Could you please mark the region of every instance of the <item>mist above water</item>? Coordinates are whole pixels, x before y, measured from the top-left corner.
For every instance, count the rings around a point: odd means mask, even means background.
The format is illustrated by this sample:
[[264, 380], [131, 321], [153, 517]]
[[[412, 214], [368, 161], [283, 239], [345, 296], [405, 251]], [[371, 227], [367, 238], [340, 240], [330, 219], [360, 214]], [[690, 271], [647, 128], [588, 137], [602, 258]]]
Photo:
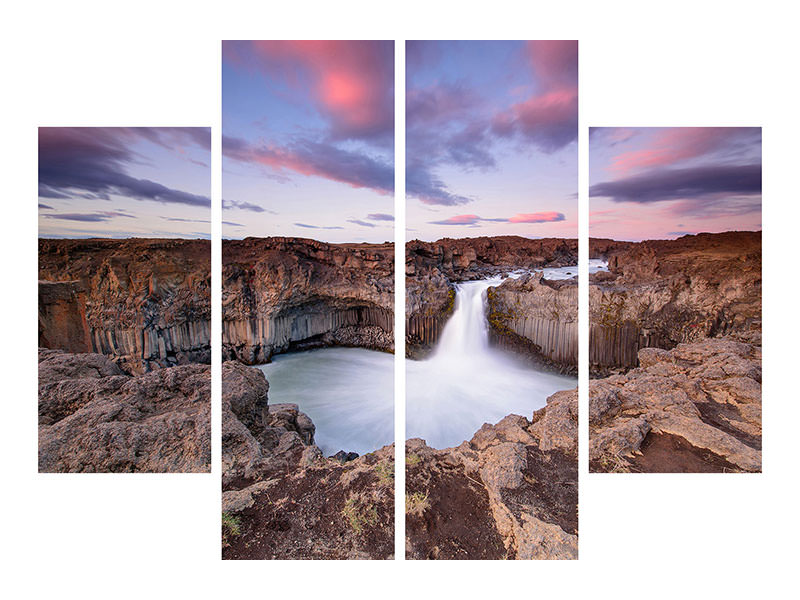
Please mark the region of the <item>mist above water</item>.
[[[511, 353], [489, 346], [489, 333], [486, 318], [486, 289], [501, 284], [503, 277], [458, 284], [454, 312], [446, 324], [436, 348], [427, 360], [406, 362], [407, 379], [406, 438], [421, 437], [433, 448], [451, 447], [469, 439], [485, 423], [495, 423], [511, 413], [530, 417], [533, 411], [545, 406], [547, 397], [557, 391], [575, 387], [577, 379], [534, 369]], [[553, 279], [567, 279], [577, 274], [576, 266], [545, 270], [546, 277]], [[512, 273], [510, 277], [518, 277], [522, 273]]]
[[386, 353], [357, 348], [326, 348], [274, 356], [272, 363], [259, 366], [269, 380], [269, 404], [294, 403], [313, 420], [316, 428], [315, 441], [325, 455], [329, 456], [340, 450], [364, 454], [394, 442], [394, 355]]

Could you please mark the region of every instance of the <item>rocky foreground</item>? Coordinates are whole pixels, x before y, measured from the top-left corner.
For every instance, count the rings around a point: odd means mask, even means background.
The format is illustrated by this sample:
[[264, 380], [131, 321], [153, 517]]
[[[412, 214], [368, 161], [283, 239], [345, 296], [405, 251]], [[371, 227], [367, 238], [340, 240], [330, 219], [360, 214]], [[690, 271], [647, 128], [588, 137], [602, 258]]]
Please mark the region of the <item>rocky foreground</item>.
[[155, 369], [195, 363], [210, 364], [210, 243], [204, 240], [130, 238], [123, 240], [103, 239], [39, 240], [39, 346], [76, 353], [99, 353], [107, 356], [128, 373], [145, 373]]
[[431, 449], [420, 439], [408, 440], [406, 447], [406, 546], [408, 559], [576, 559], [578, 555], [578, 389], [556, 393], [548, 398], [546, 407], [534, 413], [531, 419], [511, 414], [495, 425], [485, 424], [471, 439], [454, 448], [442, 450]]
[[760, 344], [761, 322], [761, 232], [728, 232], [717, 234], [688, 235], [674, 240], [653, 240], [636, 243], [590, 239], [590, 258], [606, 258], [609, 271], [590, 275], [590, 368], [593, 376], [603, 376], [638, 366], [639, 349], [650, 347], [670, 349], [679, 344], [728, 335]]
[[266, 364], [275, 353], [327, 346], [354, 346], [393, 352], [394, 278], [394, 247], [393, 243], [375, 244], [333, 244], [300, 238], [273, 237], [223, 241], [223, 357], [249, 364]]
[[210, 403], [210, 368], [206, 365], [177, 366], [133, 376], [124, 373], [120, 366], [105, 356], [94, 353], [75, 354], [39, 348], [38, 420], [39, 424], [39, 472], [209, 472], [211, 456]]
[[[470, 280], [482, 279], [520, 269], [530, 270], [546, 267], [577, 265], [577, 240], [552, 238], [534, 240], [516, 236], [451, 239], [446, 238], [433, 242], [411, 241], [406, 244], [406, 346], [408, 357], [420, 358], [426, 355], [435, 345], [454, 307], [455, 294], [454, 283]], [[559, 366], [566, 366], [571, 359], [560, 361], [563, 357], [572, 355], [572, 350], [564, 346], [543, 348], [547, 345], [532, 324], [506, 323], [507, 327], [494, 327], [495, 341], [505, 339], [507, 333], [516, 333], [505, 344], [527, 352], [544, 349], [542, 357], [546, 361], [552, 361], [559, 355]], [[522, 296], [506, 282], [500, 288], [499, 298], [507, 292], [515, 295], [514, 302]], [[562, 331], [570, 328], [565, 322], [540, 324], [540, 331], [548, 327]], [[536, 305], [538, 298], [531, 294], [526, 300], [526, 309]], [[577, 319], [577, 301], [573, 309]], [[536, 318], [546, 309], [543, 305]]]
[[[390, 445], [363, 456], [324, 457], [314, 442], [314, 424], [294, 405], [268, 403], [268, 383], [261, 371], [231, 360], [223, 364], [223, 497], [222, 534], [224, 559], [391, 559], [394, 551], [394, 448]], [[577, 393], [573, 391], [552, 395], [546, 408], [535, 413], [531, 420], [511, 415], [495, 426], [485, 425], [471, 441], [447, 450], [431, 450], [420, 439], [407, 442], [407, 545], [409, 558], [573, 558], [577, 557]]]
[[671, 350], [644, 348], [638, 352], [639, 367], [625, 373], [590, 382], [590, 469], [595, 472], [759, 472], [761, 468], [761, 346], [723, 338], [683, 344]]
[[235, 361], [223, 363], [222, 434], [222, 541], [223, 559], [390, 559], [394, 552], [394, 451], [391, 445], [349, 461], [325, 458], [314, 442], [314, 424], [293, 404], [268, 404], [269, 386], [262, 372]]

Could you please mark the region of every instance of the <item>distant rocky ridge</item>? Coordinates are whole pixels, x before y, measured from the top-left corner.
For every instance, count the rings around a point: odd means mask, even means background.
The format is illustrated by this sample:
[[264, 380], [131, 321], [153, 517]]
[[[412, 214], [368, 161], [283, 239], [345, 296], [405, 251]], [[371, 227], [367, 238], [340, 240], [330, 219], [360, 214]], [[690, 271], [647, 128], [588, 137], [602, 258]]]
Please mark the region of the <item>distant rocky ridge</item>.
[[726, 335], [735, 335], [744, 340], [760, 343], [761, 321], [761, 232], [726, 232], [728, 233], [688, 235], [674, 240], [657, 240], [637, 243], [590, 239], [590, 258], [606, 258], [609, 270], [590, 275], [590, 367], [595, 376], [638, 366], [638, 349], [648, 347], [671, 349], [679, 343]]
[[94, 352], [106, 355], [128, 373], [144, 373], [154, 369], [189, 363], [210, 363], [210, 243], [206, 240], [132, 238], [123, 240], [95, 239], [39, 240], [39, 346], [73, 352]]
[[454, 283], [467, 280], [481, 279], [515, 270], [577, 265], [577, 239], [548, 238], [535, 240], [516, 236], [488, 237], [452, 239], [446, 238], [433, 242], [411, 241], [406, 244], [406, 344], [408, 356], [417, 358], [425, 355], [436, 343], [447, 320], [452, 312], [455, 296]]
[[592, 471], [616, 472], [729, 472], [734, 471], [757, 472], [761, 470], [761, 350], [759, 346], [727, 338], [680, 344], [672, 350], [645, 348], [638, 352], [640, 366], [627, 373], [590, 381], [590, 466]]
[[223, 241], [223, 357], [251, 364], [266, 363], [275, 353], [324, 346], [355, 346], [393, 352], [394, 244], [334, 244], [299, 238], [273, 237]]
[[134, 376], [126, 375], [117, 364], [102, 355], [94, 353], [75, 354], [39, 348], [38, 420], [39, 424], [39, 472], [209, 472], [211, 459], [210, 402], [210, 367], [206, 365], [176, 366]]

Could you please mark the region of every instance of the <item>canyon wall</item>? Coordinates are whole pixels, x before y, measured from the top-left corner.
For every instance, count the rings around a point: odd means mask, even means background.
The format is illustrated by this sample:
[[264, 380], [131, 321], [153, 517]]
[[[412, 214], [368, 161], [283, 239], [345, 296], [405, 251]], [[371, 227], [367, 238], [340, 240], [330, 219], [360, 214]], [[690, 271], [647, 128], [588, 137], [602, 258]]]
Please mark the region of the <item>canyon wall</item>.
[[210, 242], [202, 240], [132, 238], [124, 240], [96, 239], [57, 240], [39, 239], [39, 346], [76, 352], [97, 352], [110, 357], [127, 372], [138, 373], [181, 364], [210, 362]]
[[361, 347], [393, 352], [394, 248], [393, 243], [375, 244], [334, 244], [299, 238], [273, 237], [223, 241], [223, 329], [222, 350], [224, 359], [236, 359], [247, 364], [267, 363], [273, 354], [293, 350], [336, 345]]
[[638, 366], [638, 349], [649, 347], [672, 349], [679, 343], [698, 341], [704, 338], [731, 335], [760, 343], [761, 321], [761, 232], [729, 232], [718, 234], [702, 234], [682, 237], [676, 240], [659, 240], [636, 243], [625, 242], [609, 244], [607, 240], [590, 240], [591, 257], [603, 257], [608, 261], [609, 271], [590, 275], [590, 366], [593, 374], [602, 375], [618, 369], [626, 369]]
[[408, 356], [418, 358], [424, 356], [436, 344], [446, 322], [453, 310], [455, 295], [453, 283], [468, 280], [480, 279], [515, 270], [567, 266], [577, 264], [577, 239], [548, 238], [535, 240], [516, 236], [498, 236], [460, 239], [443, 238], [435, 242], [411, 241], [406, 244], [406, 344]]
[[578, 279], [547, 281], [540, 272], [514, 279], [508, 279], [499, 286], [487, 289], [488, 312], [491, 340], [499, 346], [528, 352], [565, 374], [577, 374], [578, 356]]

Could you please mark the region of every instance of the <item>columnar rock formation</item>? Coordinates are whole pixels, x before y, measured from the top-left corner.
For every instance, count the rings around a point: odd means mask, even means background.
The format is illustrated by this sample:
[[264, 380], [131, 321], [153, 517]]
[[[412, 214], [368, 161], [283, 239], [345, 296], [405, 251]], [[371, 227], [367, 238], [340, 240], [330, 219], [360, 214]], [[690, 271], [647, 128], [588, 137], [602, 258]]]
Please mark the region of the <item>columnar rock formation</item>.
[[393, 351], [393, 303], [394, 297], [393, 244], [329, 244], [309, 239], [274, 237], [223, 241], [223, 357], [251, 364], [267, 363], [273, 354], [289, 350], [334, 345], [357, 346], [386, 351]]
[[578, 399], [577, 389], [557, 393], [548, 398], [546, 407], [534, 413], [530, 420], [518, 415], [510, 415], [495, 425], [485, 424], [471, 439], [457, 447], [443, 450], [430, 449], [421, 439], [408, 440], [406, 448], [406, 517], [407, 557], [413, 559], [577, 559], [577, 537], [578, 465], [577, 461]]
[[518, 269], [529, 269], [565, 266], [577, 264], [577, 240], [551, 238], [534, 240], [515, 236], [488, 237], [452, 239], [446, 238], [433, 242], [411, 241], [406, 244], [406, 338], [408, 355], [414, 357], [423, 356], [436, 343], [446, 321], [452, 312], [455, 294], [453, 283], [468, 280], [480, 279]]
[[313, 558], [336, 559], [387, 559], [393, 556], [394, 490], [393, 446], [389, 446], [347, 462], [325, 458], [314, 442], [314, 424], [294, 405], [268, 403], [268, 384], [262, 371], [233, 361], [223, 363], [222, 429], [223, 499], [223, 559], [294, 559]]
[[761, 317], [761, 232], [729, 232], [720, 234], [702, 234], [682, 237], [676, 240], [660, 240], [637, 243], [590, 240], [590, 256], [607, 258], [610, 271], [593, 274], [590, 278], [590, 362], [593, 374], [604, 374], [611, 370], [637, 366], [639, 348], [651, 347], [669, 349], [682, 342], [696, 341], [708, 337], [734, 334], [745, 339], [760, 340]]
[[578, 289], [577, 278], [566, 280], [546, 280], [541, 273], [525, 275], [517, 279], [508, 279], [499, 286], [487, 289], [488, 319], [493, 340], [500, 345], [529, 351], [564, 373], [577, 374], [578, 356]]
[[761, 347], [724, 337], [679, 345], [671, 351], [646, 347], [639, 352], [640, 367], [626, 373], [590, 382], [590, 459], [592, 471], [696, 472], [761, 471]]
[[71, 354], [59, 350], [39, 349], [39, 472], [209, 472], [211, 456], [210, 427], [210, 367], [203, 365], [175, 366], [136, 376], [126, 375], [119, 366], [103, 355], [92, 353]]
[[110, 357], [127, 372], [138, 373], [180, 364], [210, 363], [210, 243], [204, 240], [150, 239], [111, 240], [107, 239], [54, 240], [39, 239], [39, 346], [78, 352], [97, 352]]

